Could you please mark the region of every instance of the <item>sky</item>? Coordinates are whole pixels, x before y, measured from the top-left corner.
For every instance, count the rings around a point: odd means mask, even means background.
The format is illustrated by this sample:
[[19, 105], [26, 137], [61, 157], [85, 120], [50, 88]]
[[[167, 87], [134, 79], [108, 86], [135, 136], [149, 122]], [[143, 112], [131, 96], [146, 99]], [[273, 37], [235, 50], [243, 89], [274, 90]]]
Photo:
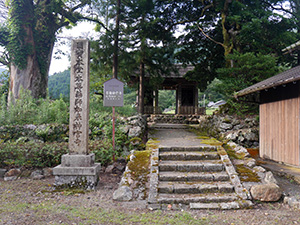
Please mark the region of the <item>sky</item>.
[[[81, 38], [86, 38], [95, 37], [98, 35], [97, 34], [94, 30], [95, 25], [93, 23], [89, 22], [81, 22], [76, 26], [71, 29], [67, 29], [63, 28], [61, 33], [60, 33], [56, 36], [58, 37], [54, 47], [49, 71], [49, 75], [53, 75], [55, 73], [61, 72], [69, 68], [70, 66], [70, 61], [71, 41], [72, 39]], [[6, 69], [6, 66], [0, 66], [0, 68], [2, 68]], [[0, 52], [4, 50], [3, 49], [0, 45]], [[62, 52], [64, 54], [62, 54], [58, 52]]]
[[[94, 30], [95, 25], [93, 23], [87, 22], [82, 22], [77, 25], [78, 26], [71, 28], [73, 29], [68, 30], [64, 28], [62, 29], [62, 33], [57, 34], [58, 40], [55, 44], [53, 52], [50, 66], [49, 75], [53, 75], [55, 73], [61, 72], [69, 68], [70, 66], [70, 59], [71, 43], [71, 39], [96, 37], [98, 35], [97, 34]], [[59, 53], [57, 52], [63, 52], [63, 54]]]

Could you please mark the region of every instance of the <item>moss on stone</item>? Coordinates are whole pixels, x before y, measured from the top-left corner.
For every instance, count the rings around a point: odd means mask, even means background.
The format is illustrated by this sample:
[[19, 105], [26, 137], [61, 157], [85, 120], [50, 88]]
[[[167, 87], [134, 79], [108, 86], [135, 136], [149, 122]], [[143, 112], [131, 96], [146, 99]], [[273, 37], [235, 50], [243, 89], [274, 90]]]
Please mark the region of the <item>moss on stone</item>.
[[230, 159], [239, 159], [241, 160], [245, 158], [245, 153], [236, 153], [229, 145], [225, 144], [224, 146], [223, 144], [223, 147], [226, 151]]
[[147, 150], [143, 151], [135, 151], [134, 156], [136, 157], [128, 163], [128, 167], [131, 172], [132, 177], [133, 177], [140, 180], [146, 179], [147, 174], [149, 174], [149, 170], [150, 160], [151, 151], [150, 150]]
[[236, 170], [239, 175], [241, 181], [246, 182], [260, 182], [260, 179], [256, 172], [255, 172], [243, 165], [236, 165]]
[[222, 144], [223, 143], [214, 138], [210, 138], [208, 139], [201, 140], [201, 143], [204, 144], [215, 146], [221, 146]]

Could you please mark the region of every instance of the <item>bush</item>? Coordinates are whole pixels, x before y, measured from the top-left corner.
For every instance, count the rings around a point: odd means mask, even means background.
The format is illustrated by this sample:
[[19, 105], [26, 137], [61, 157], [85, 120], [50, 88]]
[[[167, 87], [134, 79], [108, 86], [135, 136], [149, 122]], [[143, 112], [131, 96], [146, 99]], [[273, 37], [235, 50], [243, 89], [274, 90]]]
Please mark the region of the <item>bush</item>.
[[2, 143], [0, 147], [0, 167], [17, 167], [34, 168], [53, 167], [60, 164], [61, 156], [68, 152], [68, 143], [59, 143], [55, 142], [49, 143], [42, 143], [30, 142], [22, 143], [12, 142], [10, 143]]
[[[68, 144], [63, 141], [67, 140], [67, 130], [66, 125], [60, 126], [63, 124], [68, 124], [69, 116], [68, 104], [61, 98], [56, 100], [44, 99], [35, 100], [31, 95], [29, 91], [21, 91], [19, 99], [16, 99], [15, 103], [7, 107], [4, 96], [1, 103], [0, 118], [0, 142], [2, 142], [0, 148], [0, 167], [52, 167], [60, 164], [61, 155], [68, 152]], [[115, 139], [116, 149], [113, 153], [112, 142], [112, 107], [103, 107], [101, 102], [95, 98], [92, 98], [90, 103], [90, 118], [89, 123], [91, 132], [90, 135], [90, 151], [95, 153], [96, 161], [104, 165], [111, 163], [114, 154], [117, 158], [122, 155], [124, 145], [129, 150], [132, 148], [126, 134], [119, 129], [123, 122], [122, 120], [116, 118], [116, 131]], [[135, 109], [129, 106], [117, 107], [115, 111], [127, 116], [135, 114]], [[35, 129], [24, 129], [25, 124], [42, 125]], [[62, 141], [62, 143], [57, 142]]]
[[21, 90], [19, 99], [16, 99], [14, 104], [10, 104], [7, 108], [5, 99], [2, 99], [1, 103], [0, 120], [0, 125], [16, 125], [35, 124], [54, 123], [67, 124], [69, 119], [68, 118], [68, 105], [64, 102], [62, 98], [54, 101], [49, 99], [43, 99], [37, 100], [32, 97], [29, 91]]
[[[19, 168], [21, 167], [30, 169], [31, 168], [36, 168], [55, 167], [61, 163], [61, 156], [68, 153], [68, 143], [64, 142], [60, 143], [56, 142], [46, 143], [39, 143], [31, 141], [23, 143], [13, 142], [2, 143], [0, 146], [0, 168]], [[100, 163], [104, 166], [112, 162], [113, 156], [118, 157], [122, 156], [122, 151], [117, 151], [113, 152], [111, 141], [107, 140], [94, 140], [89, 142], [89, 148], [90, 152], [95, 154], [95, 161]]]

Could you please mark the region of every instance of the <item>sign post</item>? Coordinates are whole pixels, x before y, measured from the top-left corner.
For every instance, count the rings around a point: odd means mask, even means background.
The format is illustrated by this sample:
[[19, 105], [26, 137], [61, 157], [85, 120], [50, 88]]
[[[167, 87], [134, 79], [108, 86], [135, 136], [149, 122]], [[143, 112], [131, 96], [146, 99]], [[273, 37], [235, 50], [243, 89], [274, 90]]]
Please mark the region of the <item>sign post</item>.
[[[115, 153], [115, 107], [118, 106], [120, 107], [123, 106], [123, 99], [124, 83], [120, 81], [115, 78], [114, 78], [104, 82], [104, 84], [103, 105], [106, 106], [112, 107], [112, 111], [113, 115], [112, 114], [113, 122], [113, 132], [112, 136], [113, 140], [113, 150]], [[113, 159], [115, 162], [115, 157], [113, 154]]]

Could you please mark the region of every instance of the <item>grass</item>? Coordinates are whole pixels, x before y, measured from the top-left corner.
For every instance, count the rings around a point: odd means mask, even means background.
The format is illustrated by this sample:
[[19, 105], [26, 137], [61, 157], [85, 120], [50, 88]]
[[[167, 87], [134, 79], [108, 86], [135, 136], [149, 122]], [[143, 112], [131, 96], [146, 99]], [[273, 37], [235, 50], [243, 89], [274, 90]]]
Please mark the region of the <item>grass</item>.
[[[114, 209], [110, 209], [93, 206], [85, 207], [87, 206], [61, 204], [53, 199], [46, 200], [44, 199], [38, 203], [22, 202], [18, 202], [16, 198], [13, 202], [9, 202], [1, 205], [0, 210], [1, 223], [7, 222], [4, 216], [2, 217], [1, 215], [14, 214], [18, 215], [19, 214], [25, 213], [30, 220], [34, 220], [36, 224], [43, 224], [47, 222], [43, 220], [46, 217], [57, 222], [56, 224], [68, 224], [77, 223], [77, 221], [82, 221], [78, 224], [125, 224], [124, 221], [128, 224], [194, 224], [204, 224], [204, 220], [195, 218], [188, 212], [182, 212], [172, 213], [172, 214], [160, 211], [140, 211], [142, 210], [134, 211], [126, 211]], [[55, 221], [57, 217], [60, 221]], [[68, 222], [64, 223], [66, 219]]]
[[161, 211], [162, 210], [152, 211], [143, 209], [133, 204], [113, 202], [109, 196], [112, 192], [107, 192], [103, 190], [76, 195], [65, 195], [60, 192], [45, 192], [43, 193], [39, 190], [48, 189], [47, 181], [34, 181], [27, 179], [22, 179], [12, 182], [0, 182], [0, 203], [0, 223], [3, 224], [70, 224], [131, 224], [148, 225], [156, 224], [160, 225], [173, 224], [183, 225], [187, 224], [191, 225], [212, 224], [249, 224], [249, 218], [252, 224], [260, 224], [267, 220], [271, 224], [286, 224], [300, 222], [298, 211], [283, 207], [279, 204], [271, 204], [263, 206], [260, 210], [254, 209], [235, 211], [236, 210], [222, 211], [207, 210], [191, 211], [175, 211], [171, 210]]

